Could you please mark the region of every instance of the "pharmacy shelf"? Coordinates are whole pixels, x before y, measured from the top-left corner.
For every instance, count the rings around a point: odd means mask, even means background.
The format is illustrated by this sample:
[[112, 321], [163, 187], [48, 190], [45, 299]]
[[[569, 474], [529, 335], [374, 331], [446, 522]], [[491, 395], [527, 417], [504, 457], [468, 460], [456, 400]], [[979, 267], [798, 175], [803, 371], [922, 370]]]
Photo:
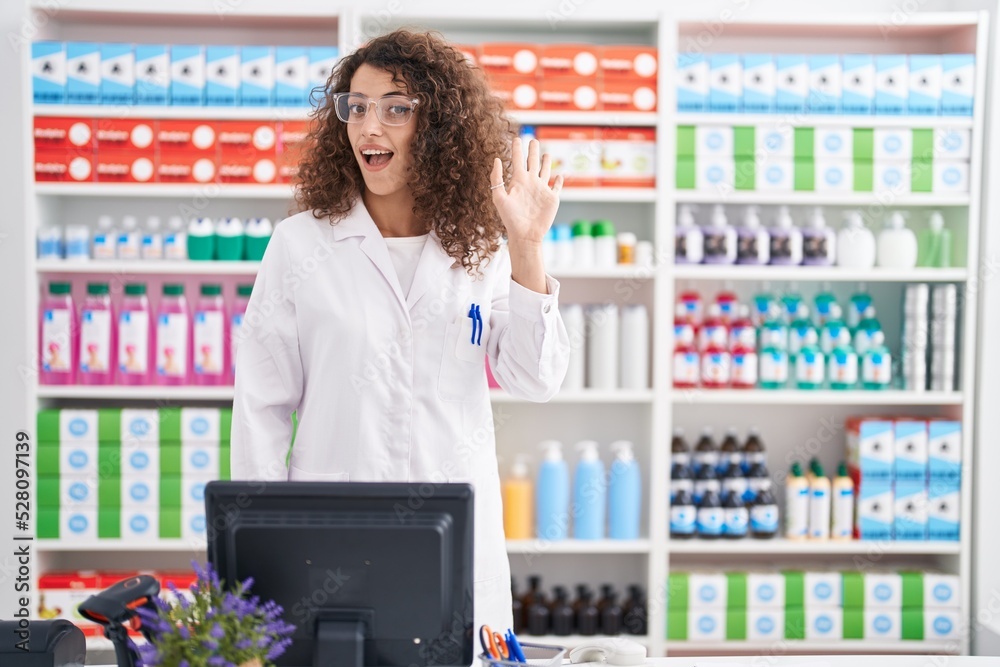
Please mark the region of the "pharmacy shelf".
[[[568, 403], [589, 404], [594, 403], [617, 404], [650, 404], [653, 400], [653, 392], [649, 390], [583, 390], [556, 394], [547, 402], [552, 403]], [[532, 403], [523, 399], [514, 397], [500, 390], [492, 390], [490, 394], [493, 404]]]
[[970, 193], [912, 193], [892, 194], [868, 192], [846, 192], [840, 193], [818, 192], [773, 192], [722, 190], [674, 190], [671, 196], [676, 203], [779, 206], [777, 205], [802, 206], [873, 206], [881, 210], [885, 208], [969, 206], [971, 201]]
[[725, 265], [678, 265], [671, 270], [675, 279], [731, 281], [801, 281], [858, 282], [963, 282], [968, 279], [969, 272], [963, 268], [936, 269], [930, 268], [918, 268], [903, 270], [874, 268], [862, 270], [837, 267]]
[[870, 557], [888, 555], [955, 555], [960, 553], [960, 542], [874, 541], [859, 540], [845, 541], [796, 541], [780, 539], [772, 540], [743, 539], [739, 540], [703, 540], [695, 538], [688, 540], [671, 539], [668, 544], [669, 554], [716, 555], [813, 555], [821, 556], [844, 555], [856, 555]]
[[657, 196], [656, 188], [633, 188], [615, 187], [593, 188], [577, 188], [569, 187], [563, 189], [560, 194], [560, 201], [565, 202], [621, 203], [655, 203]]
[[255, 261], [182, 261], [160, 260], [112, 260], [108, 261], [92, 260], [39, 260], [36, 264], [36, 271], [40, 274], [109, 274], [118, 276], [145, 275], [239, 275], [252, 276], [256, 274], [260, 263]]
[[625, 279], [646, 280], [655, 278], [656, 269], [652, 267], [640, 267], [633, 264], [613, 267], [587, 269], [565, 268], [551, 268], [548, 272], [557, 279]]
[[38, 399], [82, 399], [105, 400], [130, 400], [177, 401], [232, 401], [234, 396], [233, 386], [158, 386], [106, 385], [40, 385], [37, 391]]
[[694, 404], [745, 405], [916, 405], [961, 405], [964, 399], [962, 392], [920, 392], [897, 390], [852, 390], [848, 391], [828, 390], [740, 390], [695, 388], [691, 389], [674, 389], [671, 399], [675, 405]]
[[[595, 640], [608, 639], [613, 637], [606, 635], [598, 635], [592, 636], [574, 635], [562, 636], [554, 635], [534, 636], [523, 632], [517, 636], [521, 644], [527, 643], [563, 647], [570, 649], [580, 646], [595, 644]], [[619, 635], [614, 638], [621, 638], [642, 644], [649, 647], [651, 638], [647, 635]], [[597, 663], [589, 663], [592, 665]]]
[[82, 105], [34, 105], [32, 112], [35, 117], [105, 118], [127, 120], [147, 119], [182, 120], [262, 120], [267, 121], [290, 120], [307, 120], [313, 108], [304, 107], [220, 107], [204, 106]]
[[35, 182], [34, 187], [37, 195], [45, 197], [127, 197], [148, 198], [152, 197], [171, 198], [212, 198], [279, 200], [290, 200], [294, 194], [292, 185], [251, 185], [216, 183], [194, 184], [170, 184], [160, 183], [138, 184], [102, 183], [91, 182], [81, 183], [47, 182]]
[[616, 127], [653, 127], [657, 125], [658, 118], [656, 112], [620, 112], [580, 111], [507, 111], [508, 115], [514, 120], [523, 125], [574, 125]]
[[695, 125], [751, 126], [760, 125], [775, 125], [793, 127], [826, 127], [871, 128], [889, 127], [894, 128], [929, 128], [970, 129], [973, 125], [973, 118], [969, 116], [889, 116], [859, 115], [831, 115], [791, 113], [757, 114], [727, 113], [702, 113], [678, 112], [675, 116], [677, 126]]
[[527, 540], [507, 540], [507, 554], [529, 554], [534, 555], [557, 554], [649, 554], [651, 542], [647, 539], [631, 540], [577, 540], [573, 539], [559, 540], [531, 539]]
[[205, 543], [182, 539], [163, 539], [132, 542], [115, 539], [106, 539], [86, 541], [76, 540], [44, 539], [39, 539], [34, 542], [38, 551], [60, 552], [172, 552], [198, 554], [204, 554], [207, 548]]
[[918, 654], [959, 654], [960, 641], [933, 641], [911, 640], [884, 641], [874, 640], [839, 640], [833, 641], [805, 640], [788, 640], [780, 639], [764, 641], [667, 641], [668, 655], [674, 656], [685, 653], [738, 654], [750, 656], [756, 654], [767, 655], [775, 655], [777, 650], [779, 655], [810, 653], [857, 654], [864, 655], [878, 653]]

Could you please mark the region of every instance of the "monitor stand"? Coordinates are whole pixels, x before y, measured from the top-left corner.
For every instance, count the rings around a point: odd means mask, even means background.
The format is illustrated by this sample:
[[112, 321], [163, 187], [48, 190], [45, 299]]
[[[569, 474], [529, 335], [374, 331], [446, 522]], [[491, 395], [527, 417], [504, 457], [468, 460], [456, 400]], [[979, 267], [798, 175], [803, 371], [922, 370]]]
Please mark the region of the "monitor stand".
[[364, 667], [364, 640], [373, 638], [374, 620], [374, 609], [331, 609], [319, 612], [316, 624], [315, 649], [313, 667]]

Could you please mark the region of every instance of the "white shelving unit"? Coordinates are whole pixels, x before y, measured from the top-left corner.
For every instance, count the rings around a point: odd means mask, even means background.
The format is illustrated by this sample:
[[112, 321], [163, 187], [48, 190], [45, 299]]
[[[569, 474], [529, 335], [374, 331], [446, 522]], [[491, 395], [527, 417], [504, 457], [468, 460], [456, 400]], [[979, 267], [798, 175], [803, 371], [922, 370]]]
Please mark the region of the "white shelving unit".
[[[881, 286], [910, 282], [953, 283], [974, 290], [980, 273], [978, 246], [982, 185], [987, 15], [983, 13], [914, 13], [898, 26], [887, 16], [873, 14], [813, 16], [805, 8], [774, 17], [738, 17], [713, 38], [712, 51], [837, 52], [836, 39], [848, 40], [851, 52], [972, 52], [977, 54], [976, 111], [972, 118], [776, 116], [676, 113], [672, 64], [676, 53], [716, 17], [664, 7], [645, 9], [592, 3], [561, 19], [558, 32], [537, 16], [488, 5], [468, 5], [456, 12], [440, 10], [439, 1], [375, 15], [345, 4], [309, 0], [287, 7], [254, 0], [233, 5], [223, 24], [206, 27], [214, 6], [197, 0], [178, 0], [141, 7], [110, 0], [70, 0], [59, 13], [51, 14], [38, 38], [171, 42], [182, 28], [190, 42], [335, 43], [346, 53], [371, 36], [402, 26], [432, 27], [458, 42], [505, 41], [628, 43], [655, 45], [659, 51], [658, 111], [632, 114], [529, 112], [510, 114], [520, 124], [654, 127], [657, 131], [657, 187], [644, 189], [610, 188], [564, 189], [559, 220], [624, 216], [654, 242], [660, 264], [654, 269], [621, 268], [589, 271], [556, 270], [568, 301], [605, 300], [646, 303], [652, 315], [652, 388], [639, 392], [581, 392], [556, 395], [551, 406], [530, 405], [499, 392], [490, 395], [495, 407], [512, 415], [511, 423], [497, 433], [498, 454], [505, 468], [515, 454], [531, 452], [538, 441], [553, 436], [570, 443], [592, 434], [604, 445], [623, 436], [635, 441], [644, 472], [644, 528], [641, 540], [548, 543], [532, 540], [507, 542], [517, 577], [532, 572], [526, 557], [535, 555], [551, 564], [546, 583], [642, 583], [650, 595], [649, 635], [639, 638], [653, 654], [768, 653], [773, 645], [751, 642], [666, 642], [665, 583], [672, 559], [684, 566], [704, 560], [735, 570], [755, 561], [852, 567], [851, 557], [877, 551], [880, 566], [902, 566], [915, 557], [962, 576], [963, 618], [970, 619], [972, 530], [971, 511], [977, 322], [976, 300], [966, 300], [961, 325], [961, 385], [955, 392], [674, 390], [671, 385], [673, 305], [679, 281], [696, 285], [728, 282], [871, 283]], [[810, 419], [885, 406], [959, 416], [965, 425], [963, 446], [962, 539], [956, 543], [794, 543], [783, 541], [670, 541], [668, 533], [669, 438], [673, 427], [688, 420], [742, 418], [808, 428]], [[745, 192], [709, 193], [674, 189], [675, 128], [691, 124], [752, 124], [780, 120], [799, 126], [948, 127], [972, 129], [974, 140], [969, 194], [909, 194], [884, 202], [874, 193]], [[737, 205], [943, 208], [967, 221], [964, 269], [850, 272], [836, 268], [673, 266], [674, 207], [680, 203]], [[29, 183], [29, 225], [62, 221], [78, 208], [88, 212], [106, 204], [122, 215], [149, 201], [196, 210], [202, 198], [211, 206], [282, 206], [292, 202], [291, 186]], [[257, 267], [253, 262], [32, 262], [25, 280], [37, 306], [38, 288], [47, 277], [95, 274], [150, 276], [253, 276]], [[232, 400], [232, 387], [42, 387], [28, 379], [29, 406], [133, 402], [224, 402]], [[39, 572], [53, 562], [63, 566], [78, 557], [100, 557], [109, 569], [137, 567], [148, 554], [168, 555], [182, 568], [200, 548], [179, 539], [149, 543], [37, 541]], [[782, 641], [784, 653], [968, 653], [966, 637], [959, 642]], [[171, 118], [304, 120], [306, 109], [193, 109], [135, 108], [135, 117]], [[116, 110], [100, 107], [34, 107], [34, 114], [113, 117]], [[794, 443], [776, 438], [767, 442], [775, 462], [794, 449]], [[529, 640], [577, 645], [587, 637], [525, 637]], [[28, 358], [35, 356], [37, 341], [32, 322]], [[895, 27], [888, 35], [878, 27], [888, 22]], [[42, 11], [48, 0], [31, 0]], [[33, 239], [25, 252], [34, 257]]]

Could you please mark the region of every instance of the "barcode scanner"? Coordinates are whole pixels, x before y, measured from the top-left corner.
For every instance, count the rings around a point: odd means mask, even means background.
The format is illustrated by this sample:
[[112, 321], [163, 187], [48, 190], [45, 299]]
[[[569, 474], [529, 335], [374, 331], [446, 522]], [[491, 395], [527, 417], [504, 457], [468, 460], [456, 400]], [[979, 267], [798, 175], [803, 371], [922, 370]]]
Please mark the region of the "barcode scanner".
[[160, 591], [159, 581], [149, 575], [137, 575], [118, 582], [100, 593], [91, 596], [78, 606], [78, 610], [82, 616], [104, 627], [104, 636], [111, 641], [115, 649], [117, 667], [135, 667], [139, 656], [133, 644], [128, 638], [127, 629], [140, 631], [147, 640], [151, 640], [150, 632], [144, 625], [136, 610], [143, 607], [153, 613], [157, 611], [153, 601]]

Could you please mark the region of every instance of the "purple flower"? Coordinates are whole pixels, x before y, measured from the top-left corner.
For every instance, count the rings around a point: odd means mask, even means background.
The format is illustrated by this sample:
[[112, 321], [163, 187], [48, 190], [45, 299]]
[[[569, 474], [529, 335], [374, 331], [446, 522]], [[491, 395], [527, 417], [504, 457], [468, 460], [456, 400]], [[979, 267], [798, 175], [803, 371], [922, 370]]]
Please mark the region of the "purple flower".
[[207, 659], [207, 664], [213, 667], [224, 667], [229, 663], [224, 657], [220, 656], [213, 656]]
[[272, 642], [272, 638], [268, 636], [264, 636], [257, 639], [256, 644], [257, 648], [265, 648], [269, 646]]
[[239, 639], [235, 644], [235, 648], [238, 650], [246, 650], [252, 647], [253, 643], [253, 640], [249, 638]]
[[217, 641], [210, 639], [205, 639], [207, 640], [202, 640], [201, 645], [205, 648], [209, 650], [214, 651], [218, 649], [219, 645]]
[[189, 663], [186, 659], [182, 659], [178, 664], [178, 667], [190, 667]]
[[211, 637], [222, 640], [225, 636], [225, 631], [218, 623], [214, 623], [209, 633]]
[[190, 640], [190, 632], [189, 628], [185, 625], [181, 624], [178, 628], [178, 633], [182, 640]]
[[266, 660], [270, 661], [275, 659], [284, 653], [287, 648], [291, 643], [291, 639], [286, 638], [275, 644], [271, 647], [266, 656]]

